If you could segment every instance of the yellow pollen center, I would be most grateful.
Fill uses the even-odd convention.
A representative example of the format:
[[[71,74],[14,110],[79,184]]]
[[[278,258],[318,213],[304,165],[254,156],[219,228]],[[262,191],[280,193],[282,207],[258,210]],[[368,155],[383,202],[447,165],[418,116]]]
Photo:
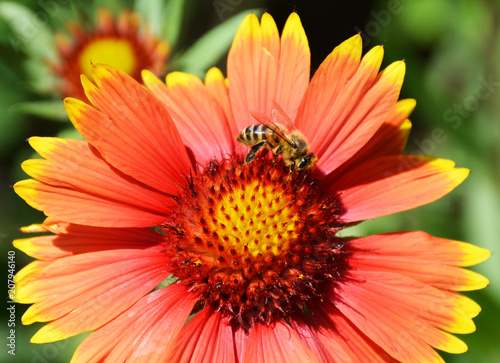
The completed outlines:
[[[136,67],[137,61],[133,45],[127,40],[115,38],[104,38],[91,41],[81,52],[79,58],[79,65],[83,73],[88,77],[90,77],[90,71],[92,63],[102,63],[114,66],[129,74],[133,73]]]
[[[255,181],[241,189],[233,189],[233,193],[228,193],[217,203],[214,217],[219,223],[224,225],[225,244],[226,248],[232,248],[241,255],[249,255],[253,257],[262,256],[270,254],[279,255],[287,245],[286,241],[296,238],[295,225],[298,217],[291,208],[289,197],[278,192],[276,187],[269,185],[264,186],[258,181]]]

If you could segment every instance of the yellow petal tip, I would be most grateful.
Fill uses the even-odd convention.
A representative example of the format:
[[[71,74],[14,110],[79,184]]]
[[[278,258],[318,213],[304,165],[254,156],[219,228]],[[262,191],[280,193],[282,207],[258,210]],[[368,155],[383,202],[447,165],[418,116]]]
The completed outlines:
[[[417,103],[415,99],[408,98],[410,99],[405,99],[399,100],[396,104],[396,108],[397,112],[403,114],[407,117],[408,117],[415,108]]]
[[[337,54],[341,56],[351,56],[356,59],[360,59],[362,51],[362,40],[361,35],[357,34],[346,40],[336,47],[332,53],[333,54]]]
[[[205,84],[207,84],[222,81],[225,79],[223,74],[220,70],[220,69],[216,67],[211,67],[207,72],[205,76]]]
[[[40,233],[45,232],[48,230],[41,224],[31,224],[33,225],[25,226],[20,228],[20,231],[24,233]],[[16,242],[15,240],[14,243]]]
[[[463,256],[461,262],[459,266],[466,267],[476,265],[487,260],[491,256],[491,252],[487,249],[469,243],[458,241],[454,241],[461,247],[459,247]]]
[[[381,46],[375,46],[367,52],[363,58],[362,64],[366,67],[378,70],[379,69],[383,59],[384,53],[384,48]]]
[[[288,40],[286,39],[292,39],[294,44],[300,47],[306,48],[307,52],[309,52],[309,48],[308,41],[305,31],[301,22],[300,18],[297,13],[293,12],[288,18],[286,22],[283,30],[282,39],[282,44]]]
[[[468,176],[470,172],[470,170],[466,168],[456,168],[452,170],[451,170],[449,174],[449,178],[452,183],[453,187],[457,186],[463,182]]]
[[[194,82],[201,83],[201,80],[197,77],[191,74],[176,71],[176,72],[169,73],[166,77],[166,83],[168,87],[171,87],[179,85],[187,86],[191,83]]]
[[[260,26],[259,21],[257,17],[254,13],[251,13],[245,17],[241,23],[237,31],[233,41],[233,45],[242,41],[246,41],[254,35],[258,33],[260,38]]]
[[[399,88],[402,85],[406,71],[406,65],[404,61],[396,61],[391,64],[379,74],[388,82],[396,84]]]
[[[143,69],[141,72],[141,76],[143,80],[144,82],[145,80],[146,79],[157,78],[151,71],[147,69]]]

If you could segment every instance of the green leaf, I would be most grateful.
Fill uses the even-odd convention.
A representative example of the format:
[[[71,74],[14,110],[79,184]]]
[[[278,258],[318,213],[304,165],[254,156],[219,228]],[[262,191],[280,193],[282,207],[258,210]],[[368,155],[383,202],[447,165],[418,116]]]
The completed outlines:
[[[70,127],[64,129],[59,132],[56,136],[56,137],[61,138],[71,139],[84,140],[84,139],[78,131],[71,125],[70,126]]]
[[[166,5],[164,11],[162,15],[162,19],[159,20],[163,22],[163,28],[160,35],[169,42],[171,48],[173,49],[177,43],[180,34],[182,29],[182,23],[185,7],[185,0],[169,0]]]
[[[42,101],[24,102],[15,104],[10,107],[11,111],[45,118],[49,120],[64,122],[69,122],[69,120],[62,101],[58,100],[56,101]]]
[[[25,134],[26,124],[21,116],[15,113],[9,112],[9,107],[12,103],[22,99],[22,95],[17,88],[13,86],[13,81],[9,79],[4,81],[10,83],[1,84],[0,89],[0,108],[2,116],[0,118],[0,158],[11,157],[16,146],[19,142],[25,138]],[[7,68],[0,64],[0,73],[4,78],[8,73]]]
[[[53,95],[56,87],[57,78],[49,67],[45,63],[35,59],[30,58],[24,64],[25,68],[25,72],[26,86],[29,87],[29,91],[47,95]]]
[[[30,9],[20,4],[12,2],[2,2],[0,5],[0,18],[2,18],[10,25],[11,31],[7,36],[8,41],[13,48],[17,52],[21,51],[32,57],[40,59],[55,58],[55,53],[53,47],[54,41],[51,29],[47,24],[50,19],[50,14],[44,11],[34,12]]]
[[[246,10],[237,14],[221,24],[212,29],[198,40],[187,50],[175,60],[175,65],[177,69],[200,76],[203,76],[207,69],[214,65],[228,50],[232,42],[237,29],[242,21],[249,13],[254,12],[259,16],[263,12],[257,8],[252,10]]]
[[[164,2],[161,0],[136,0],[134,3],[134,11],[140,13],[144,24],[142,25],[147,25],[150,30],[155,34],[159,35],[161,30],[162,22],[163,6]]]
[[[176,277],[172,274],[170,274],[167,278],[160,283],[155,289],[156,290],[166,287],[178,281],[178,278]]]

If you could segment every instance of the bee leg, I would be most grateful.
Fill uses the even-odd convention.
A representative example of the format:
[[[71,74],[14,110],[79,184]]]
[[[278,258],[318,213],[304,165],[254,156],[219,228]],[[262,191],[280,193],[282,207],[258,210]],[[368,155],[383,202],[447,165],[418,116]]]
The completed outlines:
[[[304,174],[304,177],[298,189],[296,190],[299,191],[301,189],[306,180],[310,173],[310,170],[306,170]]]
[[[244,165],[247,165],[253,161],[258,151],[263,147],[269,144],[268,143],[267,141],[262,141],[252,146],[249,153],[247,154]]]
[[[274,152],[275,156],[276,156],[282,153],[283,149],[283,145],[279,145],[279,146]]]
[[[255,156],[255,153],[251,152],[249,152],[246,157],[244,165],[246,165],[250,163],[254,160]]]
[[[280,155],[283,150],[283,145],[279,145],[273,152],[273,165],[275,165],[277,157]]]
[[[289,174],[287,180],[287,181],[291,180],[291,179],[293,175],[293,173],[295,169],[295,161],[292,161],[292,162],[290,166]]]

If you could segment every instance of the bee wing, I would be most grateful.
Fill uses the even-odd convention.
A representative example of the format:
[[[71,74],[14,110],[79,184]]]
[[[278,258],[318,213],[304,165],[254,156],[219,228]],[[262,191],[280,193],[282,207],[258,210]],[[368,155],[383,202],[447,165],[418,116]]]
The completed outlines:
[[[250,114],[260,123],[267,126],[269,128],[277,135],[281,138],[287,143],[292,147],[292,143],[289,139],[284,132],[282,126],[272,121],[269,117],[262,113],[258,111],[250,111]]]
[[[293,122],[288,115],[284,109],[273,99],[274,100],[271,100],[273,107],[272,114],[272,118],[277,121],[275,122],[278,124],[283,124],[287,125],[287,126],[290,131],[292,130],[296,130],[296,128],[293,123]]]

